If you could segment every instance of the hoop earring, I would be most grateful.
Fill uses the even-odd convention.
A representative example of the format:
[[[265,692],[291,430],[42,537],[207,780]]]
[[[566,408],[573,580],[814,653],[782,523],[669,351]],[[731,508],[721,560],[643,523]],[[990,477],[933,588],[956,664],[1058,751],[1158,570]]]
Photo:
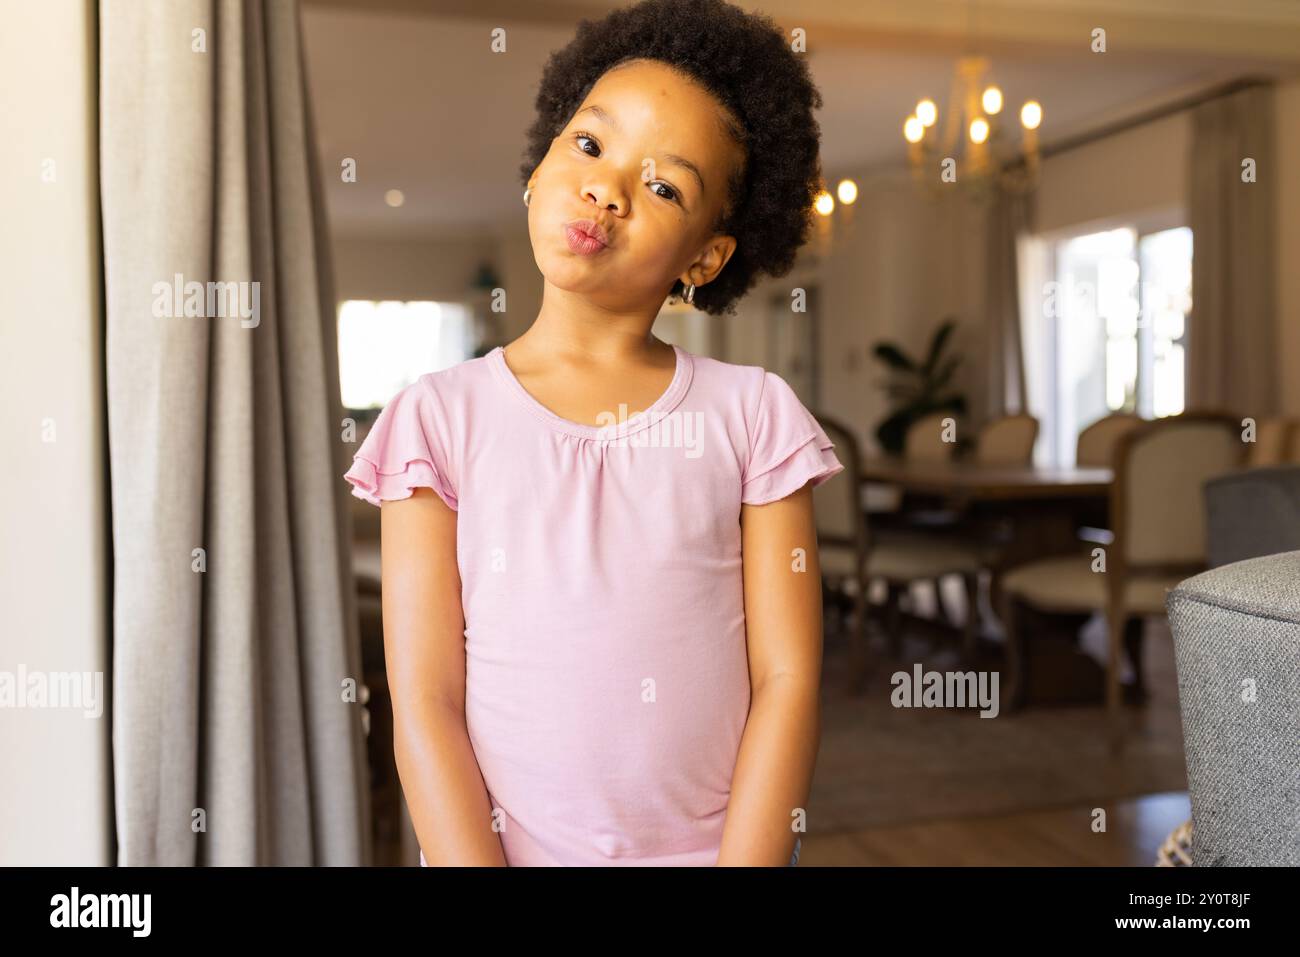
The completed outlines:
[[[686,293],[683,300],[687,303],[693,303],[693,299],[696,286],[692,283],[687,286]]]
[[[530,200],[532,192],[532,187],[528,187],[524,192],[523,197],[523,201],[526,206],[529,205]]]

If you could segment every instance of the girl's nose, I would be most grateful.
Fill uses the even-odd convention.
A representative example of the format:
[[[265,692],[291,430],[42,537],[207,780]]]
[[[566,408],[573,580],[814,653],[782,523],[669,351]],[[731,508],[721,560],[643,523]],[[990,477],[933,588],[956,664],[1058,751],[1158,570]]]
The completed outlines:
[[[627,207],[627,198],[621,189],[610,184],[595,184],[585,189],[584,198],[605,209],[611,210],[618,215],[625,214]]]

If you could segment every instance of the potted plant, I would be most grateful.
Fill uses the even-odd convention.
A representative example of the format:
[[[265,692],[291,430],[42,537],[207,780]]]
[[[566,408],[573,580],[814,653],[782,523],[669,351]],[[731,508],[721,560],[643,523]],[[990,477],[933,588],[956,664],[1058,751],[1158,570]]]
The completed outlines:
[[[909,427],[917,420],[932,413],[945,412],[960,415],[966,413],[967,405],[965,396],[951,389],[951,380],[961,361],[961,356],[946,356],[945,349],[957,322],[950,317],[944,320],[934,333],[925,359],[919,362],[910,357],[896,344],[888,342],[876,343],[873,354],[888,368],[889,376],[884,388],[892,401],[892,412],[878,425],[875,435],[882,449],[890,455],[902,455]]]

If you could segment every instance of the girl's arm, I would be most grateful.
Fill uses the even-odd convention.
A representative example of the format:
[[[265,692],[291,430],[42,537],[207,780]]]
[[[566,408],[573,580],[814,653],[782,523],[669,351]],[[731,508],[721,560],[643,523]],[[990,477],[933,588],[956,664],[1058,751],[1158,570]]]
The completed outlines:
[[[807,485],[783,499],[759,506],[742,505],[741,521],[744,594],[751,689],[751,705],[735,768],[718,865],[779,866],[789,864],[797,835],[793,824],[802,825],[818,748],[821,726],[820,681],[822,658],[821,586],[811,488]]]
[[[466,728],[464,622],[456,547],[457,515],[431,489],[420,487],[409,498],[383,502],[381,514],[382,601],[386,666],[394,714],[395,758],[401,784],[425,860],[430,866],[451,865],[506,866],[499,834],[493,830],[488,795]]]

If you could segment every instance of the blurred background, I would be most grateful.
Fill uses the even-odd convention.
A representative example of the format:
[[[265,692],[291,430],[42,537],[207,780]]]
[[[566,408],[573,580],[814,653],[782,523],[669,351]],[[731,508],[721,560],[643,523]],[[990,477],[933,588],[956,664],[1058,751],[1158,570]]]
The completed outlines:
[[[1224,655],[1203,629],[1178,639],[1166,613],[1166,592],[1200,572],[1294,550],[1300,435],[1300,273],[1300,139],[1300,5],[1284,0],[911,0],[905,3],[775,0],[751,5],[800,38],[820,92],[823,183],[814,236],[789,275],[759,284],[729,318],[667,304],[653,331],[695,353],[779,372],[827,427],[847,470],[817,492],[826,602],[825,725],[800,861],[804,865],[1147,865],[1191,860],[1193,804],[1243,814],[1245,797],[1197,770],[1222,761],[1202,729],[1234,718],[1224,695],[1189,702],[1204,668],[1223,667]],[[418,376],[482,355],[526,330],[542,302],[517,174],[542,66],[582,20],[618,6],[601,0],[330,0],[95,4],[9,4],[0,54],[4,128],[3,396],[20,424],[3,482],[5,632],[0,667],[105,674],[104,720],[32,708],[0,710],[3,764],[20,770],[0,793],[0,863],[414,863],[419,858],[393,764],[380,615],[378,510],[347,495],[340,476],[380,407]],[[158,317],[156,282],[261,280],[261,323]],[[996,717],[974,706],[899,707],[896,675],[1000,675]],[[1237,581],[1188,592],[1268,604]],[[1293,582],[1294,563],[1251,574]],[[192,824],[211,810],[212,841]],[[1253,634],[1238,621],[1214,634]]]

